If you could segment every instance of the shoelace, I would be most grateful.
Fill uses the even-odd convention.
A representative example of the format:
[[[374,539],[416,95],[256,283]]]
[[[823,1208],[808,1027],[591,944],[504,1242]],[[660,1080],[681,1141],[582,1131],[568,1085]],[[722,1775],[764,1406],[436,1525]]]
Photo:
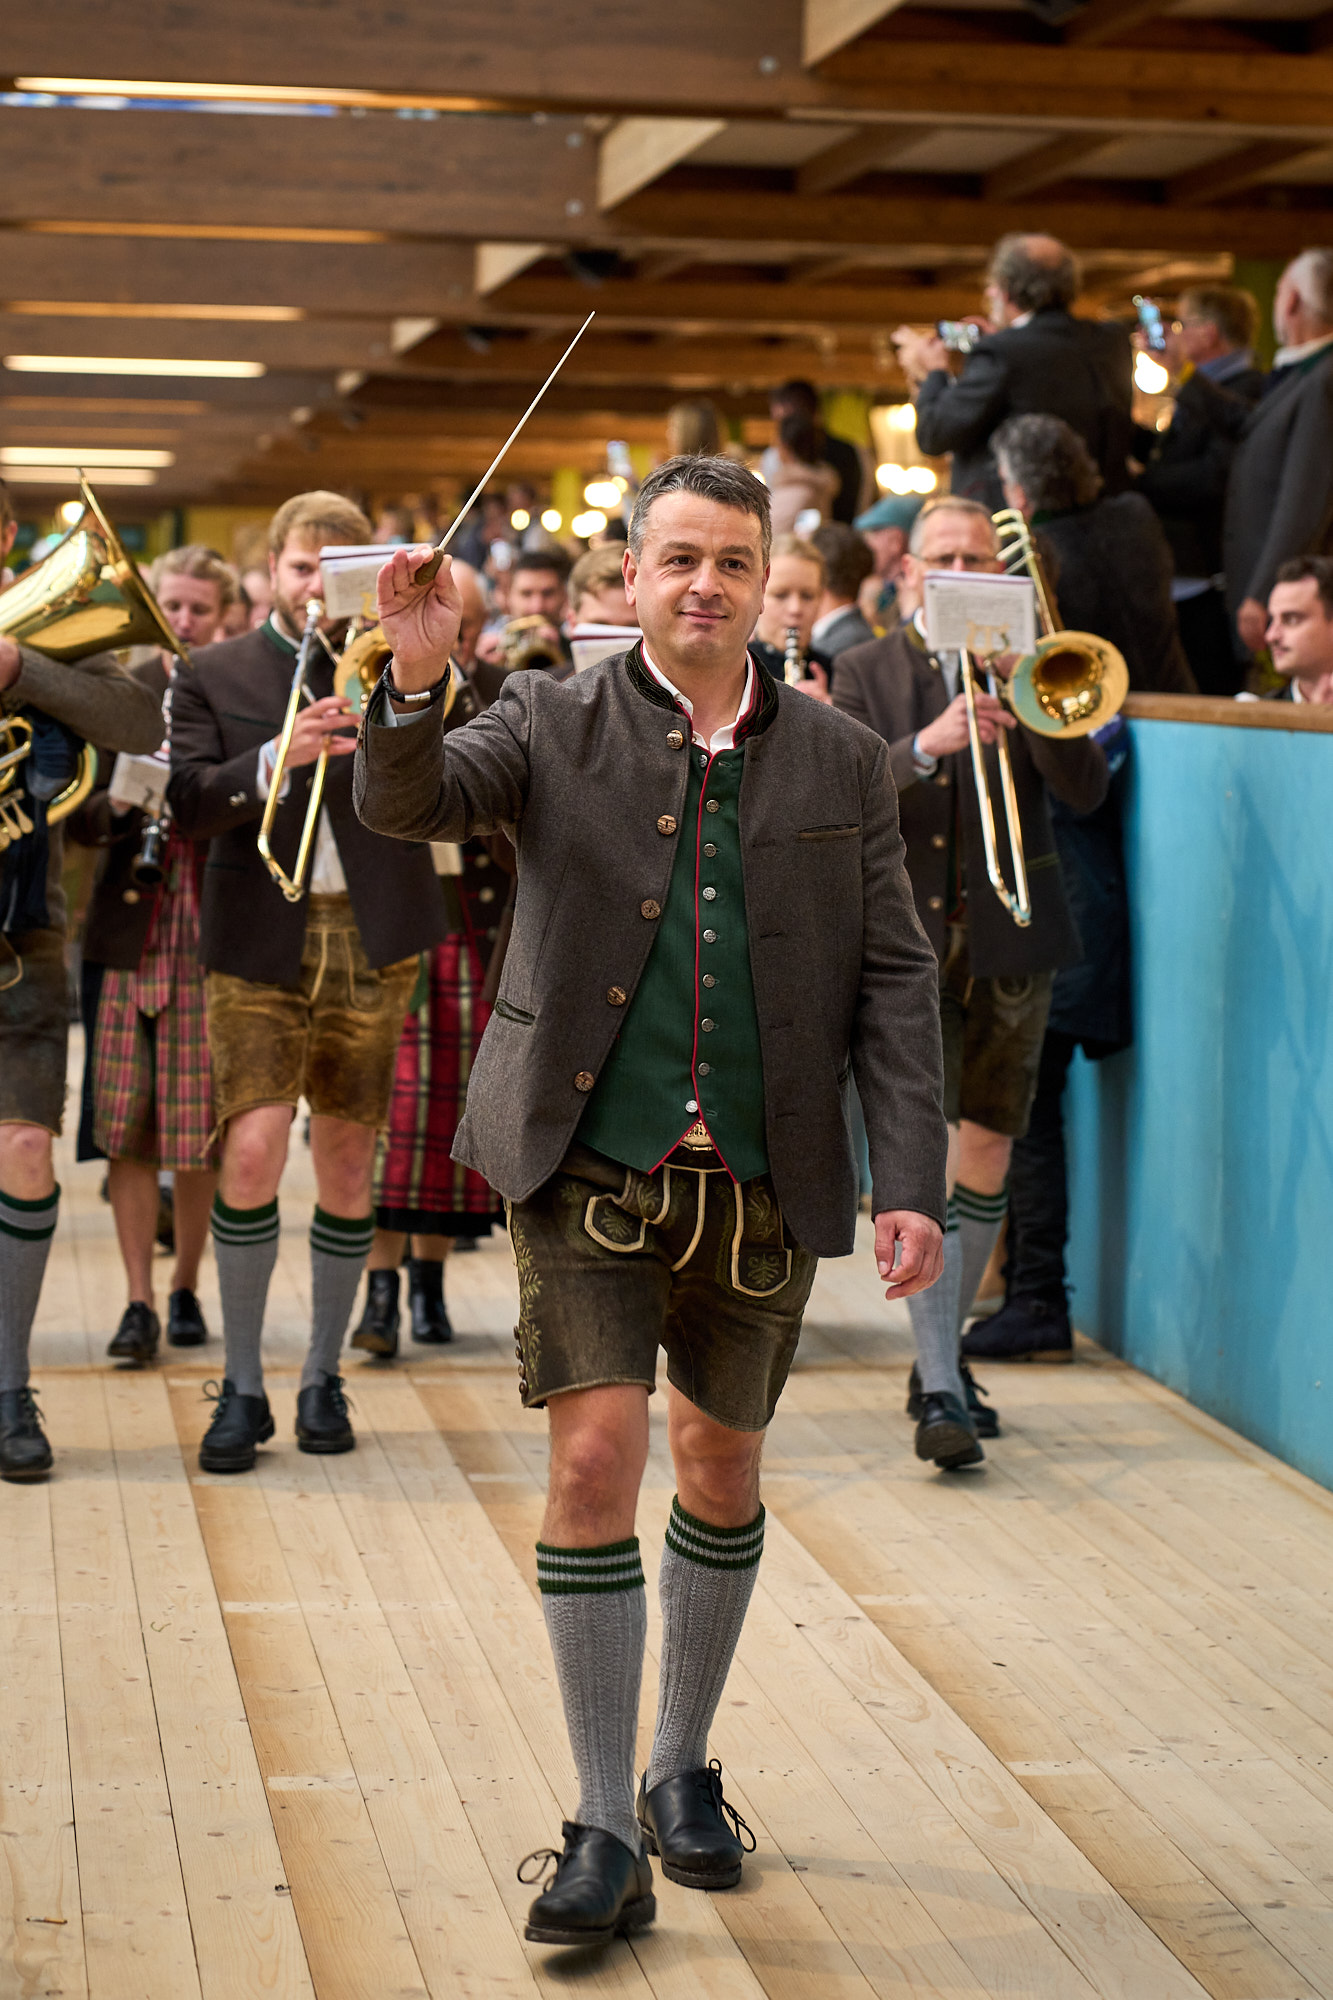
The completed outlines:
[[[525,1886],[539,1886],[543,1894],[554,1882],[561,1863],[566,1856],[550,1847],[533,1851],[521,1860],[516,1871],[518,1881]],[[524,1872],[531,1867],[535,1870],[531,1873]]]
[[[711,1800],[721,1812],[731,1821],[733,1831],[744,1852],[751,1853],[756,1850],[756,1838],[738,1810],[724,1797],[722,1787],[722,1768],[719,1759],[712,1759],[705,1773],[701,1774]]]
[[[20,1399],[20,1425],[27,1430],[39,1429],[43,1420],[42,1415],[31,1387],[25,1386],[18,1391]]]
[[[327,1377],[325,1386],[336,1414],[340,1417],[347,1417],[350,1405],[350,1398],[344,1393],[343,1383],[344,1379],[340,1376]]]
[[[966,1388],[970,1393],[989,1400],[989,1392],[976,1381],[967,1363],[960,1362],[960,1373]]]
[[[228,1382],[219,1382],[215,1377],[202,1383],[202,1393],[205,1399],[216,1405],[213,1421],[215,1422],[222,1413],[234,1392],[232,1385]]]

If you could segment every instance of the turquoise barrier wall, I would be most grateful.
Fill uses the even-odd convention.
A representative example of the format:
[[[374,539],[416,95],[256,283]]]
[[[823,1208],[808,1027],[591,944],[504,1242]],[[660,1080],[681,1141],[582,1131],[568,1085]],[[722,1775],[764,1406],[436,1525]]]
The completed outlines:
[[[1086,1333],[1297,1467],[1333,1488],[1333,735],[1137,720],[1126,848],[1133,910],[1136,1044],[1102,1065],[1076,1060],[1070,1084],[1071,1255],[1075,1321]]]

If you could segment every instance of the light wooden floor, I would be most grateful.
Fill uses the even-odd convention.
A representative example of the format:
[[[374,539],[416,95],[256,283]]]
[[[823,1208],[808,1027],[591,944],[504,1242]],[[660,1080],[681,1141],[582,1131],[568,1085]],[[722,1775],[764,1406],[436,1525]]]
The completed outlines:
[[[991,1370],[1006,1429],[983,1476],[945,1481],[916,1464],[901,1408],[908,1360],[905,1313],[878,1305],[868,1255],[825,1267],[767,1457],[768,1550],[713,1742],[759,1845],[739,1891],[709,1898],[660,1883],[656,1931],[591,1963],[522,1945],[517,1859],[554,1839],[573,1784],[532,1572],[544,1466],[543,1423],[518,1409],[512,1362],[513,1275],[501,1241],[450,1271],[457,1348],[386,1370],[349,1362],[360,1448],[336,1460],[299,1456],[290,1439],[309,1205],[305,1155],[295,1148],[273,1307],[277,1439],[254,1476],[200,1477],[193,1456],[219,1346],[133,1374],[100,1359],[121,1305],[119,1270],[94,1168],[63,1167],[66,1198],[37,1338],[40,1391],[59,1461],[48,1486],[0,1488],[0,1899],[11,1934],[0,1946],[0,1995],[135,2000],[368,2000],[588,1992],[689,2000],[1003,1997],[1007,2000],[1301,2000],[1333,1991],[1333,1498],[1094,1349],[1075,1368]],[[640,1516],[647,1559],[654,1566],[672,1486],[659,1431]],[[657,1633],[652,1589],[645,1715],[652,1713]]]

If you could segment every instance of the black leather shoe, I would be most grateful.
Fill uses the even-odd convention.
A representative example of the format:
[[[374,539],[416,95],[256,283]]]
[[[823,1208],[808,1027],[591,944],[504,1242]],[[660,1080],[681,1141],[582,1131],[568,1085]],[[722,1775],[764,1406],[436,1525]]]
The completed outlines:
[[[563,1822],[564,1853],[549,1849],[535,1851],[518,1864],[518,1880],[532,1886],[547,1869],[541,1892],[530,1907],[524,1933],[528,1941],[571,1946],[598,1945],[649,1927],[657,1915],[651,1867],[646,1855],[633,1853],[622,1841],[602,1829]]]
[[[1073,1360],[1073,1338],[1067,1307],[1062,1301],[1050,1301],[1038,1298],[1021,1298],[1008,1301],[996,1314],[974,1323],[961,1342],[965,1358],[992,1361],[1029,1361],[1060,1362]]]
[[[136,1301],[127,1306],[116,1332],[107,1348],[107,1357],[142,1364],[152,1360],[156,1353],[160,1337],[160,1324],[157,1314],[149,1305]]]
[[[167,1331],[167,1344],[177,1347],[190,1347],[204,1344],[208,1337],[208,1330],[196,1296],[190,1289],[182,1288],[170,1292]]]
[[[985,1456],[968,1413],[960,1400],[948,1393],[932,1393],[923,1396],[915,1437],[915,1451],[918,1458],[934,1462],[940,1470],[952,1470],[983,1463]]]
[[[301,1389],[298,1394],[295,1430],[299,1449],[308,1453],[333,1454],[352,1450],[357,1442],[348,1416],[348,1405],[341,1377],[325,1375],[322,1383]]]
[[[43,1477],[52,1469],[53,1457],[49,1443],[41,1427],[41,1415],[30,1388],[24,1387],[15,1391],[0,1392],[0,1478],[14,1482],[33,1480]]]
[[[393,1358],[398,1353],[400,1316],[399,1307],[399,1278],[397,1270],[375,1270],[367,1273],[367,1295],[362,1317],[349,1343],[352,1347],[382,1358]]]
[[[683,1773],[646,1790],[646,1775],[641,1779],[636,1810],[648,1852],[660,1857],[663,1872],[669,1880],[688,1887],[712,1890],[734,1887],[741,1878],[743,1853],[755,1851],[756,1840],[742,1816],[723,1798],[720,1762],[714,1758],[708,1766]]]
[[[214,1415],[198,1450],[201,1470],[218,1473],[242,1472],[252,1469],[256,1460],[256,1446],[273,1438],[275,1428],[267,1397],[240,1394],[229,1379],[224,1379],[220,1387],[214,1382],[204,1383],[203,1395],[216,1403]]]
[[[453,1331],[443,1299],[443,1263],[439,1261],[408,1258],[412,1341],[424,1344],[446,1344],[453,1340]]]
[[[983,1400],[989,1393],[977,1383],[966,1363],[961,1362],[960,1372],[965,1388],[967,1409],[977,1436],[981,1438],[997,1438],[1001,1432],[998,1413]],[[909,1379],[906,1414],[915,1421],[921,1417],[924,1399],[918,1367],[914,1363]]]

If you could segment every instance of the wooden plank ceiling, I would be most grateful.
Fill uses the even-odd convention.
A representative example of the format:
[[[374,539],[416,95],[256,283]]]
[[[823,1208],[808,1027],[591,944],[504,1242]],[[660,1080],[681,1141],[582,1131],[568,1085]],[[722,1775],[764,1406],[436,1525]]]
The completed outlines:
[[[1316,0],[956,0],[944,5],[838,0],[510,0],[506,7],[385,0],[311,10],[305,1],[49,0],[8,23],[0,84],[0,356],[0,440],[6,461],[50,450],[165,454],[152,499],[265,503],[315,480],[382,498],[451,488],[497,445],[512,414],[591,305],[599,317],[511,464],[516,475],[601,464],[607,435],[659,442],[663,409],[684,393],[710,393],[730,415],[762,417],[769,386],[792,374],[890,399],[903,393],[887,337],[894,325],[975,311],[988,246],[1005,230],[1047,226],[1083,253],[1088,311],[1123,310],[1135,288],[1160,290],[1333,239],[1333,15]],[[183,372],[200,361],[248,365],[235,379]],[[29,501],[44,492],[10,461],[4,471]],[[125,372],[136,360],[182,373]]]

